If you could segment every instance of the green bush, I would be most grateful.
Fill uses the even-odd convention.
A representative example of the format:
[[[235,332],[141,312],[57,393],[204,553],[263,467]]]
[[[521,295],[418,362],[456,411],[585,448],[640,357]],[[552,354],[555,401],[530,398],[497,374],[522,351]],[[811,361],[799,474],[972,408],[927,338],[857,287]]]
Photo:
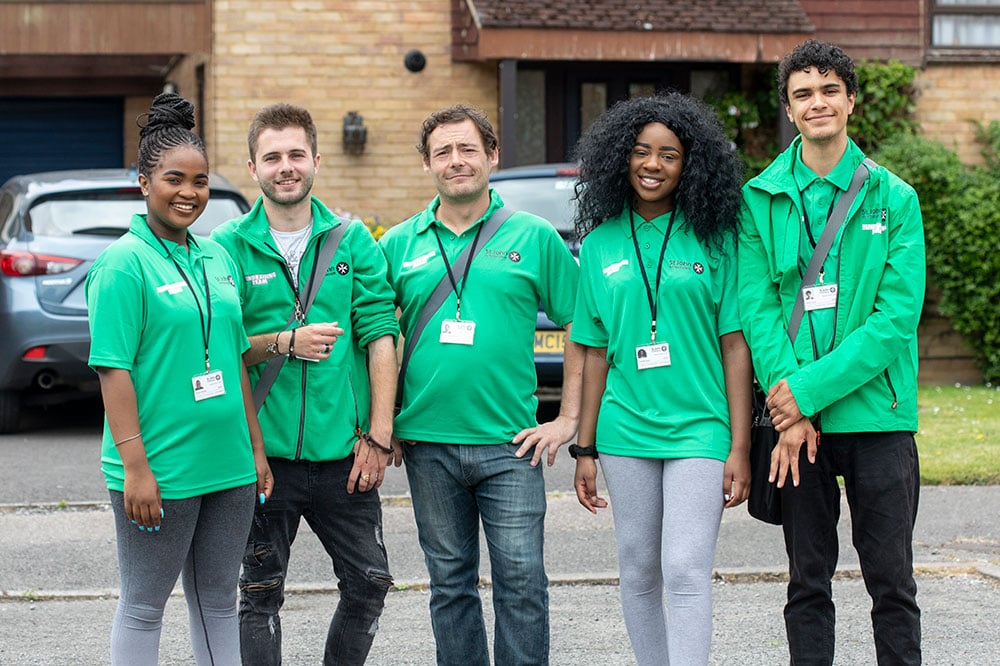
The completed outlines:
[[[849,122],[849,134],[865,152],[872,151],[890,138],[900,134],[913,134],[916,130],[914,88],[915,69],[898,61],[892,60],[885,63],[873,61],[863,61],[856,66],[859,84],[859,89],[854,112]]]
[[[874,160],[899,176],[917,191],[920,201],[928,245],[937,246],[941,241],[949,220],[950,213],[954,206],[953,198],[961,189],[967,177],[967,170],[955,153],[940,143],[913,134],[898,134],[886,140],[872,156]]]
[[[899,135],[886,141],[872,158],[914,186],[919,195],[924,224],[928,264],[931,280],[941,291],[940,312],[949,317],[955,330],[969,341],[987,381],[1000,381],[1000,266],[1000,180],[992,168],[965,168],[954,153],[941,144],[918,136]]]
[[[1000,122],[994,120],[985,125],[977,120],[971,121],[975,125],[977,140],[983,145],[980,152],[984,160],[987,168],[996,172],[1000,172]]]

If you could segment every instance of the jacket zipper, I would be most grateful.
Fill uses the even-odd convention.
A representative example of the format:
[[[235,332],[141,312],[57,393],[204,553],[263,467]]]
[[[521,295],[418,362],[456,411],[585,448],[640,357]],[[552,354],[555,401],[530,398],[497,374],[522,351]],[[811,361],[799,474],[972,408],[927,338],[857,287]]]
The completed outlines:
[[[302,365],[301,372],[301,391],[300,412],[295,460],[299,461],[301,457],[304,435],[304,423],[306,416],[306,399],[307,377],[307,363],[299,361]]]
[[[888,368],[886,368],[883,372],[889,389],[892,395],[893,399],[891,409],[895,410],[898,405],[898,398],[891,379]]]

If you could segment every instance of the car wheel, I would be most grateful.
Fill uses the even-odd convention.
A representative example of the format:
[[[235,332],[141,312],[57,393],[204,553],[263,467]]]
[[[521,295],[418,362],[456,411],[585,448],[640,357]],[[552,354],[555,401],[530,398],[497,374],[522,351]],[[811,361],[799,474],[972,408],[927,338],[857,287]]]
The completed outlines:
[[[19,424],[20,410],[20,401],[19,396],[16,392],[10,391],[0,391],[0,434],[16,432]]]

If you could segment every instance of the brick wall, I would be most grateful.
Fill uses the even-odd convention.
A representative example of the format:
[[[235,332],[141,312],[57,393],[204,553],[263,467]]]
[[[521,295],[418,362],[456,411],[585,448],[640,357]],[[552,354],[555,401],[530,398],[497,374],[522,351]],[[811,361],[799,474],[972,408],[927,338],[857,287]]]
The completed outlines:
[[[215,45],[207,76],[207,103],[211,108],[207,131],[213,169],[234,181],[251,200],[260,192],[247,171],[246,130],[255,110],[272,102],[290,102],[310,109],[318,128],[321,163],[313,191],[327,204],[361,215],[376,214],[384,226],[400,221],[425,206],[435,191],[414,147],[422,120],[433,110],[461,101],[485,109],[493,121],[497,122],[496,66],[451,63],[451,8],[448,0],[364,0],[350,1],[297,0],[269,5],[243,0],[218,0],[214,3]],[[349,111],[359,112],[369,132],[363,155],[345,155],[341,145],[342,119]],[[405,53],[419,48],[427,58],[425,70],[411,74],[402,64]]]
[[[971,119],[985,123],[1000,118],[1000,70],[994,66],[950,63],[942,64],[931,63],[918,73],[916,81],[918,92],[916,116],[924,136],[942,143],[956,152],[964,163],[971,164],[983,163]],[[919,332],[920,378],[926,383],[959,382],[970,384],[983,382],[982,374],[976,366],[967,343],[952,329],[948,320],[937,314],[938,293],[930,285]]]
[[[968,164],[982,164],[979,145],[975,139],[975,127],[969,120],[977,120],[983,123],[1000,119],[1000,68],[990,64],[930,64],[918,74],[916,84],[918,89],[917,108],[917,117],[925,137],[941,142],[957,152],[962,161]]]

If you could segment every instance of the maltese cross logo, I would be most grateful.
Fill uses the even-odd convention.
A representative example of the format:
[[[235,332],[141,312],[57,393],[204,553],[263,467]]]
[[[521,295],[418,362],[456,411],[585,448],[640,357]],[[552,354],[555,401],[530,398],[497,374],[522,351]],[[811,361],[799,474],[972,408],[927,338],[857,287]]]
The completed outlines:
[[[336,270],[338,274],[342,275],[346,275],[350,270],[348,264],[344,262],[339,262],[336,266]]]
[[[509,253],[508,258],[513,262],[518,262],[521,260],[521,256],[518,252],[514,251],[513,251]]]

